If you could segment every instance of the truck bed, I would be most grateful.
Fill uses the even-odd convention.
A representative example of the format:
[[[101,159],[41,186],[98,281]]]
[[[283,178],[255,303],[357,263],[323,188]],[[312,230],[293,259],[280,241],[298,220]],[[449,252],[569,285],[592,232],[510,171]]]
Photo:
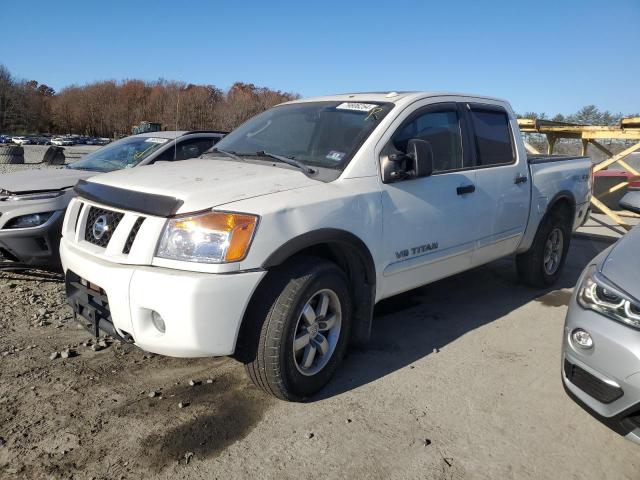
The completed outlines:
[[[549,206],[558,195],[569,196],[575,211],[573,230],[577,228],[583,221],[588,212],[591,189],[591,184],[590,180],[592,161],[589,157],[565,155],[528,155],[528,165],[532,181],[531,200],[531,210],[527,230],[519,248],[520,252],[528,249],[532,243],[538,227]]]
[[[569,155],[562,155],[540,154],[528,154],[527,158],[529,164],[538,164],[554,162],[573,160],[586,159],[590,158],[585,156]]]

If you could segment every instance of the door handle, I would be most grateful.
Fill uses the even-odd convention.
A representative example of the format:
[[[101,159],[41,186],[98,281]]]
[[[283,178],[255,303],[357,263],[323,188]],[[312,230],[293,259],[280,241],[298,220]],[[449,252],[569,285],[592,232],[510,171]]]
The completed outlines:
[[[525,175],[519,175],[515,178],[514,182],[516,185],[525,183],[528,181],[528,177]]]
[[[475,191],[475,185],[471,184],[465,186],[457,187],[457,193],[458,195],[462,195],[472,193]]]

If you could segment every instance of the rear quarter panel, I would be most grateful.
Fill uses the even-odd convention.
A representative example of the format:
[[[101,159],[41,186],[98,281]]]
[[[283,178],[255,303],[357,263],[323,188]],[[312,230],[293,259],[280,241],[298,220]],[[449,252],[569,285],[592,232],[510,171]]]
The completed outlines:
[[[574,217],[572,225],[573,231],[577,228],[584,217],[590,201],[591,191],[590,170],[592,163],[588,157],[539,163],[529,165],[532,183],[531,211],[526,231],[518,250],[519,253],[528,250],[532,243],[539,225],[550,207],[559,196],[568,196],[574,205]]]

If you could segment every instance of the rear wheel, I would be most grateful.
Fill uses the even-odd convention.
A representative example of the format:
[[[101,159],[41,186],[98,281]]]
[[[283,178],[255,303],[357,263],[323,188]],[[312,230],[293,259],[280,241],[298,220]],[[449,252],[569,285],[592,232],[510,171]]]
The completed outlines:
[[[517,255],[516,262],[519,275],[524,282],[536,287],[545,288],[555,283],[560,275],[566,259],[571,237],[570,219],[558,212],[553,212],[544,219],[539,227],[531,247],[527,252]]]
[[[268,286],[259,303],[268,308],[263,317],[249,319],[260,331],[254,355],[245,362],[246,370],[252,381],[265,392],[282,399],[300,401],[318,392],[330,380],[345,354],[350,330],[352,305],[345,275],[335,264],[319,259],[305,257],[279,270],[270,273],[271,277],[266,279]],[[259,315],[260,308],[253,308],[250,314]]]

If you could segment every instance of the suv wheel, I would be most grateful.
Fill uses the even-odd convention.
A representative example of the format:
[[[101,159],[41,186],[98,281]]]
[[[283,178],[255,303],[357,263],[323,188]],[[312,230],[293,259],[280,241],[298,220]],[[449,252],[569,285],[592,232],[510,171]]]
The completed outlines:
[[[255,303],[263,305],[263,314],[251,323],[256,326],[261,324],[255,352],[245,364],[246,370],[253,382],[264,391],[280,399],[301,401],[316,393],[328,383],[344,356],[349,339],[352,307],[347,281],[343,272],[333,263],[310,257],[299,258],[276,271],[271,272],[266,282],[268,291],[262,293],[266,296]],[[249,315],[259,315],[260,306],[252,311]]]

